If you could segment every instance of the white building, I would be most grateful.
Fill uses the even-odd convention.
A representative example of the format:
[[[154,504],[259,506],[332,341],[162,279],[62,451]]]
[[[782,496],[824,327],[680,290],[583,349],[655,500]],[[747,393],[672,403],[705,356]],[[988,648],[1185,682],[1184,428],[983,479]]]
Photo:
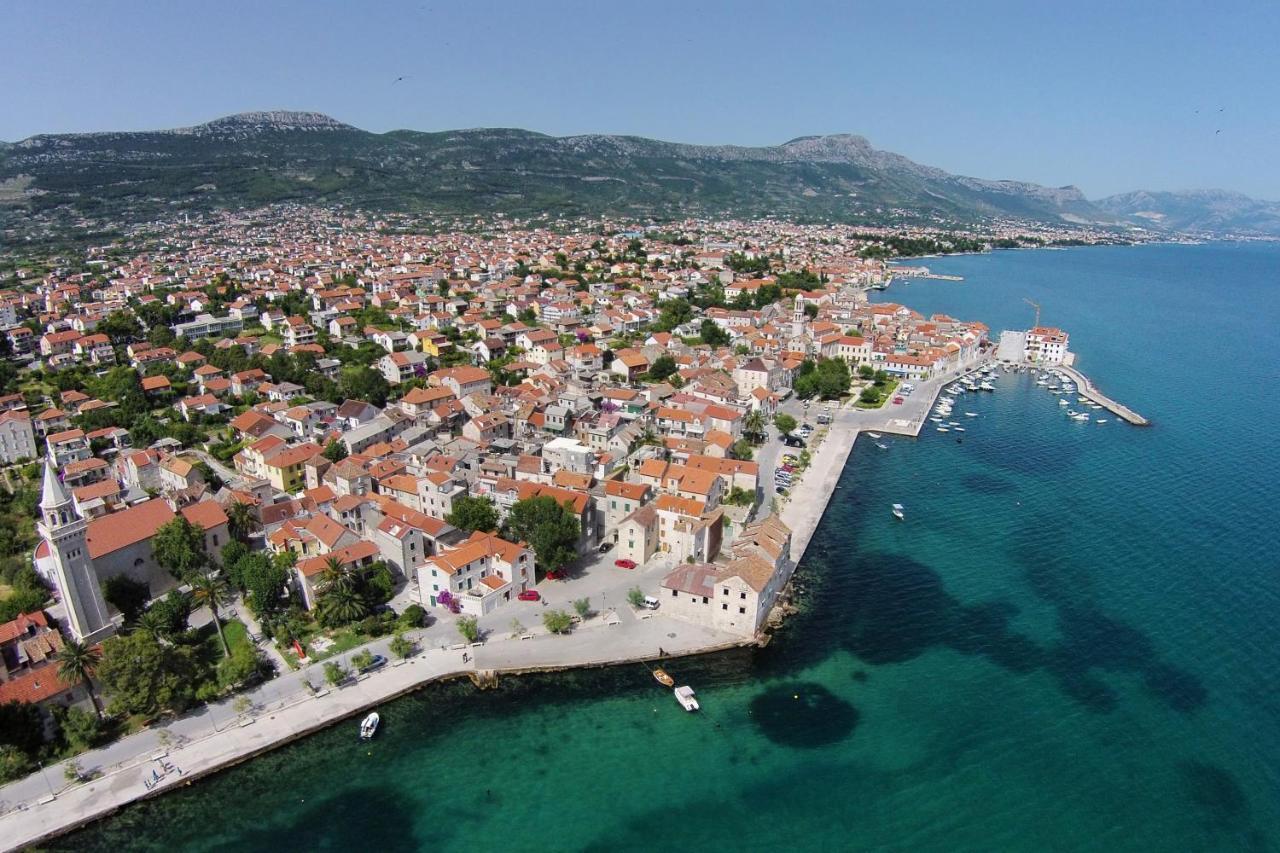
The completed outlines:
[[[34,440],[34,432],[30,415],[26,410],[8,410],[0,414],[0,460],[7,464],[22,460],[34,460],[38,455]]]
[[[1037,327],[1026,333],[1025,360],[1031,363],[1053,365],[1068,362],[1068,334],[1062,330],[1054,327]]]

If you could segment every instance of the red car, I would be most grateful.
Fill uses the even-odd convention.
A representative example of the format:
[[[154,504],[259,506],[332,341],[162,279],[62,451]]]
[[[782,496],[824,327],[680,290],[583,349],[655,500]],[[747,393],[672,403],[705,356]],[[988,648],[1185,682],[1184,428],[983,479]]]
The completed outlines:
[[[904,398],[900,396],[896,396],[891,402],[896,405],[904,403]]]
[[[523,601],[531,601],[535,602],[540,600],[540,595],[538,591],[534,590],[526,590],[518,594],[518,600]]]
[[[625,569],[634,569],[637,565],[635,561],[628,559],[619,559],[615,561],[615,566]]]

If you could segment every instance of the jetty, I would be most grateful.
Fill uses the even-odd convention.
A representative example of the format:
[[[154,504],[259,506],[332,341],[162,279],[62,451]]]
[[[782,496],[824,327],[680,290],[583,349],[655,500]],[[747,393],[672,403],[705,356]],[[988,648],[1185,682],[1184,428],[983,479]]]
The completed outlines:
[[[1129,408],[1098,391],[1089,378],[1077,369],[1068,365],[1062,364],[1054,367],[1070,378],[1076,383],[1079,394],[1087,399],[1104,407],[1118,417],[1135,426],[1150,426],[1150,421]]]

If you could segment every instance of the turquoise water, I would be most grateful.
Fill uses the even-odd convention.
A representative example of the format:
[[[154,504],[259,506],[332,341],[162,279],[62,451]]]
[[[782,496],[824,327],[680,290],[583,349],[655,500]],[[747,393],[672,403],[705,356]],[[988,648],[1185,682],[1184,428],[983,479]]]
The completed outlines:
[[[1280,468],[1280,357],[1280,248],[1247,245],[1010,252],[927,262],[936,271],[965,275],[966,282],[915,282],[879,297],[1004,328],[1031,325],[1025,296],[1043,304],[1043,322],[1068,328],[1082,368],[1105,390],[1155,421],[1151,429],[1067,422],[1052,396],[1023,376],[1001,377],[997,394],[962,398],[953,415],[968,431],[893,442],[887,452],[860,441],[798,575],[805,607],[767,648],[675,662],[669,669],[698,689],[705,713],[686,716],[639,666],[505,681],[488,693],[462,685],[437,685],[383,708],[384,731],[373,745],[358,745],[345,724],[177,793],[138,805],[52,846],[68,850],[762,850],[1265,850],[1280,845],[1280,592],[1275,477]],[[906,505],[906,522],[891,519],[892,502]]]

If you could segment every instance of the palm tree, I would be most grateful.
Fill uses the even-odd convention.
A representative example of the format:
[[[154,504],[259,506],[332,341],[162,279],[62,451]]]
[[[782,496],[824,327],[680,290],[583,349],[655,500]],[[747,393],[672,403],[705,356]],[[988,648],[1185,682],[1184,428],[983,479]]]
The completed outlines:
[[[191,596],[196,606],[207,606],[211,611],[214,623],[226,655],[230,657],[230,650],[222,628],[219,616],[219,607],[228,600],[228,591],[226,579],[216,572],[191,574],[187,580],[191,588]]]
[[[157,639],[167,636],[168,626],[166,618],[158,611],[154,609],[148,609],[139,616],[134,626],[135,629],[148,634]]]
[[[102,656],[99,647],[79,642],[73,639],[66,639],[56,655],[58,666],[58,677],[65,683],[73,685],[78,682],[84,682],[96,714],[101,717],[103,712],[93,686],[91,678],[95,668]]]
[[[329,592],[337,590],[355,590],[355,577],[339,559],[331,556],[327,558],[319,579],[318,587],[321,592]]]
[[[357,621],[368,615],[369,607],[364,598],[354,586],[336,585],[321,592],[319,608],[322,621],[329,625],[341,625]]]
[[[761,411],[757,409],[752,411],[745,417],[743,425],[746,434],[758,437],[763,436],[765,429],[765,420]]]
[[[246,503],[237,500],[230,503],[226,509],[228,520],[229,531],[234,538],[242,542],[246,542],[251,534],[260,526],[251,506]]]

